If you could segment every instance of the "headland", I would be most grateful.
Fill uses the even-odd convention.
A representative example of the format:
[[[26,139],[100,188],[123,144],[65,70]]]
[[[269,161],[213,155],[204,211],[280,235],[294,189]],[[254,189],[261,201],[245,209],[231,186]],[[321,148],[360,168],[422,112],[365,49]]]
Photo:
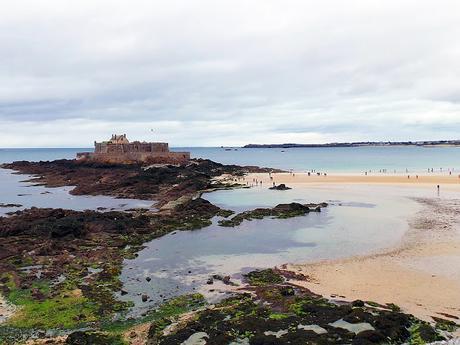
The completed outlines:
[[[373,141],[351,142],[339,142],[335,143],[315,144],[301,144],[295,143],[273,144],[248,144],[242,147],[244,148],[306,148],[339,147],[358,147],[377,146],[381,147],[392,146],[424,146],[428,147],[433,146],[460,146],[460,140],[432,140],[428,141]]]

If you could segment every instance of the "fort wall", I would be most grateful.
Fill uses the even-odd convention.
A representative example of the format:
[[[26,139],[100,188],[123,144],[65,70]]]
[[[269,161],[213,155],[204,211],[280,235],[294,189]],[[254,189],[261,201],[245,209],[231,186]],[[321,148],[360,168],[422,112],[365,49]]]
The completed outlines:
[[[77,159],[83,159],[99,161],[107,163],[121,163],[119,164],[136,163],[161,164],[186,164],[190,159],[190,152],[127,152],[120,154],[116,152],[103,153],[83,152],[77,154]]]
[[[170,152],[168,143],[152,142],[141,142],[137,141],[131,142],[127,140],[126,135],[112,135],[112,138],[108,141],[98,143],[94,143],[95,147],[94,152],[85,152],[77,153],[77,159],[93,160],[108,163],[120,163],[124,164],[135,163],[162,164],[186,164],[190,159],[190,152]]]

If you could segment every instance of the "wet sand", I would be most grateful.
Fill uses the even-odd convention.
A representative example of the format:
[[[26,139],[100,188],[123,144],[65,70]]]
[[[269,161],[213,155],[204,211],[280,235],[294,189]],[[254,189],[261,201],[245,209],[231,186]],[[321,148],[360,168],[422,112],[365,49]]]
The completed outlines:
[[[383,255],[355,258],[345,260],[299,265],[288,265],[286,269],[308,275],[310,280],[296,283],[322,295],[337,299],[374,301],[382,304],[395,303],[405,311],[430,322],[432,316],[449,319],[458,323],[460,315],[460,279],[450,276],[443,265],[459,267],[459,258],[460,242],[450,244],[440,244],[410,249],[400,253],[388,253]],[[456,261],[443,260],[428,270],[422,267],[414,267],[414,264],[423,264],[424,261],[433,263],[443,258],[447,252],[455,255]],[[438,256],[436,252],[440,252]]]
[[[460,324],[460,200],[435,198],[416,200],[424,206],[410,221],[409,228],[397,246],[376,254],[337,260],[302,264],[287,264],[286,269],[309,276],[307,281],[294,282],[322,295],[337,299],[348,300],[359,299],[373,301],[383,304],[394,303],[400,306],[403,310],[428,321],[432,321],[431,316],[445,318]],[[245,177],[249,184],[255,179],[262,180],[263,184],[284,183],[293,188],[301,188],[312,183],[320,185],[329,183],[346,184],[358,183],[363,184],[385,184],[396,186],[407,184],[407,188],[434,188],[438,184],[451,191],[460,191],[459,184],[460,180],[457,176],[439,175],[421,176],[417,179],[412,177],[379,175],[375,176],[338,175],[324,176],[308,176],[303,173],[287,174],[273,174],[273,181],[269,179],[268,174],[252,174]]]
[[[460,178],[458,173],[450,175],[448,173],[442,174],[419,174],[417,179],[416,174],[378,174],[358,175],[356,174],[330,174],[318,176],[316,173],[311,173],[311,176],[304,172],[291,174],[289,173],[276,173],[272,174],[273,180],[270,179],[268,174],[250,174],[245,177],[245,181],[250,184],[256,179],[266,185],[285,183],[286,184],[322,184],[326,183],[349,184],[353,183],[366,184],[392,184],[397,185],[401,184],[420,185],[430,185],[434,186],[438,185],[460,185]]]

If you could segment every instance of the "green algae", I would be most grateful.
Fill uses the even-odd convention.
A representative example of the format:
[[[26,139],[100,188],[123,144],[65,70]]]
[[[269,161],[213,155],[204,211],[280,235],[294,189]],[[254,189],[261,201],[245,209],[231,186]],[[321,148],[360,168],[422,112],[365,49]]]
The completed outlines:
[[[419,322],[414,322],[409,329],[410,335],[408,342],[409,345],[421,345],[445,339],[441,336],[440,336],[436,329],[434,329],[427,323],[421,321]]]
[[[49,281],[44,280],[40,280],[33,283],[31,288],[23,289],[16,287],[11,288],[9,292],[6,296],[8,301],[18,307],[18,311],[6,322],[6,325],[15,328],[54,329],[54,328],[71,329],[96,320],[97,318],[96,309],[96,305],[76,291],[61,291],[57,294],[52,294],[52,288]],[[39,295],[38,299],[35,295]]]
[[[204,298],[201,294],[195,293],[197,294],[191,294],[179,296],[168,300],[162,304],[156,309],[150,311],[144,316],[140,318],[116,321],[107,320],[102,323],[101,328],[102,330],[117,334],[127,330],[136,325],[148,322],[155,322],[158,328],[162,330],[171,323],[173,318],[186,312],[198,309],[206,305],[206,302]]]
[[[250,272],[244,276],[248,282],[250,284],[254,286],[262,286],[270,284],[279,284],[284,282],[284,278],[279,274],[272,269],[267,269],[263,270],[258,270]]]
[[[459,327],[459,325],[453,321],[444,319],[443,318],[433,317],[432,316],[433,319],[436,323],[436,328],[444,331],[451,332],[455,332]]]
[[[276,320],[280,320],[285,319],[289,317],[289,315],[282,313],[278,313],[274,312],[276,313],[271,313],[268,317],[271,319]]]
[[[397,305],[393,303],[387,303],[386,306],[391,310],[395,312],[400,312],[401,310],[401,308]]]

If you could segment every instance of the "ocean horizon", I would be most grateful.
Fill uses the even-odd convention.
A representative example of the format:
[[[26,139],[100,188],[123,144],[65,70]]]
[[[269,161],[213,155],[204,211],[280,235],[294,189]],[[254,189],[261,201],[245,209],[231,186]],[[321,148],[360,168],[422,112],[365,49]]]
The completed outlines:
[[[210,159],[219,163],[268,167],[297,171],[308,171],[312,170],[326,172],[361,173],[365,171],[370,171],[374,172],[385,171],[389,173],[419,173],[426,172],[430,169],[437,173],[445,173],[449,171],[460,171],[460,147],[434,147],[400,146],[387,147],[373,146],[366,146],[362,147],[331,147],[309,148],[262,148],[222,147],[172,147],[170,151],[189,151],[192,158]],[[74,159],[77,152],[92,151],[92,148],[0,148],[0,163],[7,163],[20,160],[37,161],[43,161],[61,159]]]

